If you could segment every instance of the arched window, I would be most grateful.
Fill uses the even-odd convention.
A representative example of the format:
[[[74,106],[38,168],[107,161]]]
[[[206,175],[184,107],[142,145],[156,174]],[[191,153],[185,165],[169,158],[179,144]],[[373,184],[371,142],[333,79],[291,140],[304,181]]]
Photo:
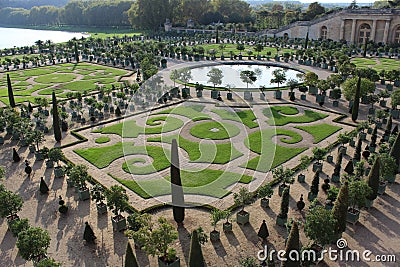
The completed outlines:
[[[371,28],[369,24],[368,24],[365,23],[360,26],[359,35],[359,43],[362,44],[369,40],[371,33]]]
[[[394,34],[394,43],[400,43],[400,26],[399,26],[395,29]]]
[[[320,36],[322,40],[327,39],[327,33],[328,31],[326,26],[322,26],[321,28],[321,32]]]

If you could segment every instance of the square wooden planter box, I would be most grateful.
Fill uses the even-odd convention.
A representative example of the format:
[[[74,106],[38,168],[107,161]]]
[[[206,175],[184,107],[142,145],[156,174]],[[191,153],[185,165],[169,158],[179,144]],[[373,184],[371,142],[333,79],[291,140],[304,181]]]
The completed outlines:
[[[315,172],[320,171],[321,173],[323,165],[322,163],[317,163],[317,162],[313,164],[312,170]]]
[[[158,266],[161,267],[180,267],[180,259],[178,258],[172,263],[167,263],[163,262],[159,257],[158,259]]]
[[[97,211],[99,215],[107,213],[107,205],[104,203],[97,203],[96,205]]]
[[[74,187],[74,185],[75,185],[73,181],[69,179],[67,179],[67,187],[70,188]]]
[[[241,211],[237,213],[237,223],[243,225],[247,224],[249,221],[249,213],[244,211]]]
[[[395,182],[395,178],[396,178],[395,174],[391,175],[387,175],[385,176],[385,180],[390,183],[394,183]]]
[[[126,218],[122,216],[118,217],[113,217],[111,218],[112,222],[113,230],[116,231],[120,231],[126,229]]]
[[[329,163],[333,163],[333,156],[332,155],[328,155],[327,158],[327,162]]]
[[[220,240],[220,232],[216,231],[211,231],[210,234],[210,240],[213,242]]]
[[[299,183],[304,183],[305,181],[305,175],[303,174],[299,174],[298,177],[298,179],[297,179]]]
[[[223,231],[226,232],[232,232],[232,223],[228,222],[228,223],[226,222],[224,223],[223,224]]]
[[[387,184],[386,182],[380,182],[378,189],[378,192],[376,192],[380,195],[383,195],[385,192]]]
[[[261,198],[260,203],[261,207],[266,208],[270,207],[269,206],[269,199],[267,198]]]
[[[369,209],[370,208],[372,207],[374,200],[366,199],[365,204],[365,208]]]
[[[56,167],[54,170],[54,174],[55,178],[59,178],[64,177],[64,172],[62,168],[60,167]]]
[[[354,211],[356,212],[353,212],[349,210],[347,213],[347,216],[346,221],[353,224],[357,223],[359,219],[360,213],[360,211],[356,210]]]
[[[86,189],[81,190],[80,188],[78,191],[78,193],[79,199],[83,201],[86,200],[90,199],[90,194],[89,189],[86,188]]]

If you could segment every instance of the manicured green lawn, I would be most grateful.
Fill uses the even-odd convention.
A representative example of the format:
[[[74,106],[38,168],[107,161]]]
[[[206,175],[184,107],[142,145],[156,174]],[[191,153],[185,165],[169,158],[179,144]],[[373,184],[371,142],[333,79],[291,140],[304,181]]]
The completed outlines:
[[[311,134],[314,138],[314,142],[312,143],[316,144],[340,130],[343,128],[338,126],[323,123],[323,124],[312,125],[306,126],[295,126],[295,128],[299,129]]]
[[[204,105],[189,105],[187,106],[180,106],[159,112],[156,114],[174,114],[184,116],[193,120],[194,121],[196,121],[210,119],[210,116],[202,112],[203,108],[204,110]]]
[[[77,76],[73,74],[61,74],[53,73],[55,74],[50,74],[38,76],[39,77],[34,78],[34,81],[38,83],[48,84],[55,83],[64,83],[73,81]]]
[[[220,109],[214,109],[210,111],[218,115],[223,119],[228,120],[230,120],[243,123],[245,125],[250,128],[254,128],[258,127],[258,123],[254,121],[257,119],[252,110],[245,110],[237,112],[230,111],[222,108],[218,108]]]
[[[115,124],[99,129],[92,131],[96,133],[109,134],[116,134],[122,137],[127,138],[135,138],[142,134],[157,134],[169,132],[180,128],[183,126],[183,122],[179,119],[175,118],[171,116],[156,116],[158,117],[153,117],[147,120],[146,124],[153,127],[147,127],[145,128],[137,125],[135,120],[127,120],[121,123]],[[164,122],[164,125],[159,126],[162,122]]]
[[[52,91],[55,90],[56,94],[59,98],[65,98],[66,91],[92,91],[96,89],[96,85],[103,85],[105,86],[117,83],[121,76],[129,73],[128,71],[86,63],[74,64],[70,63],[61,64],[30,69],[14,71],[9,73],[13,88],[16,102],[19,103],[33,100],[32,94],[37,91],[37,94],[50,97]],[[0,101],[8,105],[8,99],[6,77],[6,73],[0,73]],[[33,76],[35,84],[27,80]],[[83,80],[76,80],[81,78]]]
[[[243,167],[263,172],[267,172],[271,169],[284,163],[307,149],[307,147],[285,147],[278,145],[272,141],[272,138],[277,135],[284,135],[289,136],[289,138],[281,137],[280,141],[287,143],[292,144],[300,142],[303,139],[300,135],[292,131],[283,129],[264,129],[266,130],[258,131],[249,135],[245,140],[245,145],[251,150],[256,153],[260,155],[244,164]]]
[[[227,123],[221,123],[214,121],[210,121],[206,122],[202,122],[197,124],[190,129],[190,134],[198,138],[205,139],[219,140],[226,139],[236,136],[240,133],[240,129],[234,125]]]
[[[198,143],[187,140],[180,136],[174,135],[171,136],[152,138],[147,139],[148,142],[159,142],[172,143],[172,139],[178,140],[178,146],[185,150],[189,155],[189,159],[193,162],[210,163],[221,164],[225,164],[232,160],[242,156],[242,154],[234,148],[230,142],[219,144],[215,144]]]
[[[95,138],[95,143],[101,144],[106,143],[110,141],[110,138],[108,137],[100,137],[96,139]]]
[[[370,68],[374,69],[379,72],[382,70],[387,70],[385,71],[392,70],[396,70],[400,69],[400,59],[396,59],[382,58],[377,57],[372,59],[366,58],[354,58],[350,61],[353,63],[359,68]]]
[[[141,167],[126,165],[123,169],[128,172],[134,174],[147,174],[152,173],[163,170],[169,166],[168,160],[166,155],[170,155],[170,151],[161,147],[153,146],[136,146],[132,143],[122,143],[120,142],[114,145],[97,148],[93,148],[74,150],[75,154],[76,153],[100,169],[104,168],[108,166],[115,160],[124,156],[131,155],[147,155],[153,158],[153,164]]]
[[[237,173],[208,169],[202,170],[193,170],[187,171],[181,170],[181,177],[184,193],[189,194],[196,194],[220,198],[225,196],[230,193],[226,188],[233,184],[238,182],[243,183],[248,183],[252,180],[252,176],[242,175]],[[151,197],[171,194],[171,190],[170,177],[152,180],[126,180],[112,177],[139,195],[143,198],[149,198]]]
[[[296,108],[292,107],[284,106],[274,106],[269,109],[264,109],[263,112],[265,116],[270,118],[266,121],[269,125],[282,126],[291,123],[307,123],[317,121],[328,117],[328,115],[316,112],[309,110],[305,110],[304,115],[296,116],[291,116],[300,113]]]

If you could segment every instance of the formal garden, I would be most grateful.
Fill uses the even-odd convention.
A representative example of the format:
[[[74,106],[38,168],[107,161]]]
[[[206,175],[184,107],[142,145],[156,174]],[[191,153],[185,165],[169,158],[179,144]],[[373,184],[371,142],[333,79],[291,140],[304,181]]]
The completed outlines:
[[[398,127],[400,96],[396,51],[368,45],[368,51],[336,42],[268,39],[226,36],[188,35],[182,40],[182,36],[132,37],[118,37],[100,42],[94,39],[80,40],[69,46],[58,47],[65,50],[57,60],[43,46],[43,60],[5,62],[1,76],[1,101],[8,106],[0,110],[1,177],[0,200],[2,261],[6,266],[21,265],[31,261],[35,266],[71,266],[75,265],[180,266],[277,266],[282,264],[276,257],[262,262],[255,257],[265,244],[284,251],[312,249],[318,255],[323,248],[338,247],[336,241],[343,237],[351,249],[370,249],[375,254],[396,255],[398,247],[393,238],[396,234],[399,190],[396,176],[399,170],[400,142]],[[269,90],[263,87],[237,91],[221,82],[221,73],[212,68],[207,74],[211,86],[189,82],[191,62],[241,62],[248,61],[272,62],[278,69],[272,73]],[[242,71],[236,75],[248,86],[258,80],[257,71]],[[300,74],[290,78],[286,76],[288,67],[298,70]],[[310,258],[301,261],[304,266],[319,262]],[[319,45],[330,48],[327,52],[316,49]],[[325,265],[334,265],[325,257]],[[301,266],[296,260],[292,266]]]

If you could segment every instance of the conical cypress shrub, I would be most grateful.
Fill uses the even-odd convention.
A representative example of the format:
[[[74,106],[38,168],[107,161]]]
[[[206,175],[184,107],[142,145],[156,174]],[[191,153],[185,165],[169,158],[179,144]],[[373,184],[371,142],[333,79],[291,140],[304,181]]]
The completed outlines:
[[[376,147],[376,143],[377,139],[378,128],[376,124],[375,126],[373,132],[371,136],[371,140],[370,147]]]
[[[77,44],[75,41],[74,48],[74,52],[75,60],[78,64],[79,62],[79,55],[77,45]]]
[[[40,186],[40,188],[39,189],[42,194],[44,194],[48,193],[49,189],[46,183],[43,178],[44,177],[41,177]]]
[[[179,160],[178,147],[176,139],[172,139],[171,156],[171,164],[170,168],[171,182],[171,188],[172,198],[173,212],[174,220],[180,225],[184,220],[185,213],[184,204],[184,197],[181,179],[180,175]]]
[[[122,113],[119,107],[118,106],[115,110],[115,114],[118,118],[119,117],[123,114]]]
[[[53,118],[53,122],[54,136],[56,141],[59,142],[61,141],[62,137],[60,125],[59,113],[58,112],[57,101],[54,90],[52,93]]]
[[[15,162],[19,162],[20,160],[20,155],[19,157],[18,153],[14,147],[13,150],[13,161]]]
[[[305,44],[304,49],[306,50],[308,48],[309,36],[309,32],[307,32],[305,40]]]
[[[352,111],[352,121],[355,122],[357,121],[359,110],[360,97],[361,89],[361,77],[358,77],[356,92],[354,97],[354,101]]]
[[[300,259],[298,260],[294,260],[290,259],[289,255],[296,255],[291,251],[298,251],[297,255],[299,255],[300,255],[300,241],[298,224],[294,220],[287,241],[285,251],[286,251],[285,256],[286,254],[287,261],[282,261],[281,266],[282,267],[300,267]]]
[[[398,170],[399,169],[400,159],[400,131],[397,135],[397,136],[390,152],[390,156],[394,158],[398,166]]]
[[[319,191],[319,179],[320,179],[319,175],[319,171],[317,171],[314,175],[312,182],[312,184],[310,188],[311,193],[315,196],[317,196]]]
[[[392,115],[390,115],[386,126],[386,131],[385,131],[389,136],[392,130],[392,128],[393,120]]]
[[[361,138],[358,138],[357,144],[356,146],[355,153],[353,157],[354,159],[359,161],[361,158],[362,145],[362,141]]]
[[[189,256],[188,265],[190,267],[203,267],[205,266],[204,261],[204,257],[202,251],[201,246],[199,242],[198,234],[197,230],[194,230],[192,233],[191,239]]]
[[[85,222],[85,226],[83,239],[87,242],[94,242],[94,241],[96,238],[94,233],[91,227],[88,223],[89,222]]]
[[[137,262],[137,260],[133,252],[133,250],[129,241],[128,240],[127,245],[126,251],[125,262],[124,267],[137,267],[139,266]]]
[[[278,217],[283,218],[287,218],[287,216],[289,209],[289,197],[290,199],[289,190],[287,186],[283,191],[282,196],[280,210],[280,214],[279,212]]]
[[[368,196],[366,197],[370,200],[374,200],[377,198],[378,194],[379,185],[380,179],[380,162],[379,157],[376,157],[373,165],[368,176],[367,180],[368,184],[371,188],[372,189],[372,193]]]
[[[347,164],[344,170],[347,174],[352,175],[350,174],[354,174],[354,167],[353,162],[351,159]]]
[[[333,174],[337,176],[340,176],[340,173],[343,156],[343,153],[338,153],[338,155],[335,165],[334,169],[334,173]]]
[[[269,236],[269,232],[267,227],[266,222],[264,219],[263,221],[260,228],[258,232],[258,237],[259,237],[264,240]]]
[[[13,92],[12,86],[9,74],[7,74],[7,80],[8,92],[9,102],[11,107],[14,108],[16,106],[15,103]]]
[[[336,219],[336,223],[334,231],[337,236],[341,236],[341,235],[346,229],[346,224],[347,214],[349,203],[349,199],[348,182],[346,181],[341,187],[339,191],[338,196],[334,204],[334,206],[332,210],[333,217]]]

